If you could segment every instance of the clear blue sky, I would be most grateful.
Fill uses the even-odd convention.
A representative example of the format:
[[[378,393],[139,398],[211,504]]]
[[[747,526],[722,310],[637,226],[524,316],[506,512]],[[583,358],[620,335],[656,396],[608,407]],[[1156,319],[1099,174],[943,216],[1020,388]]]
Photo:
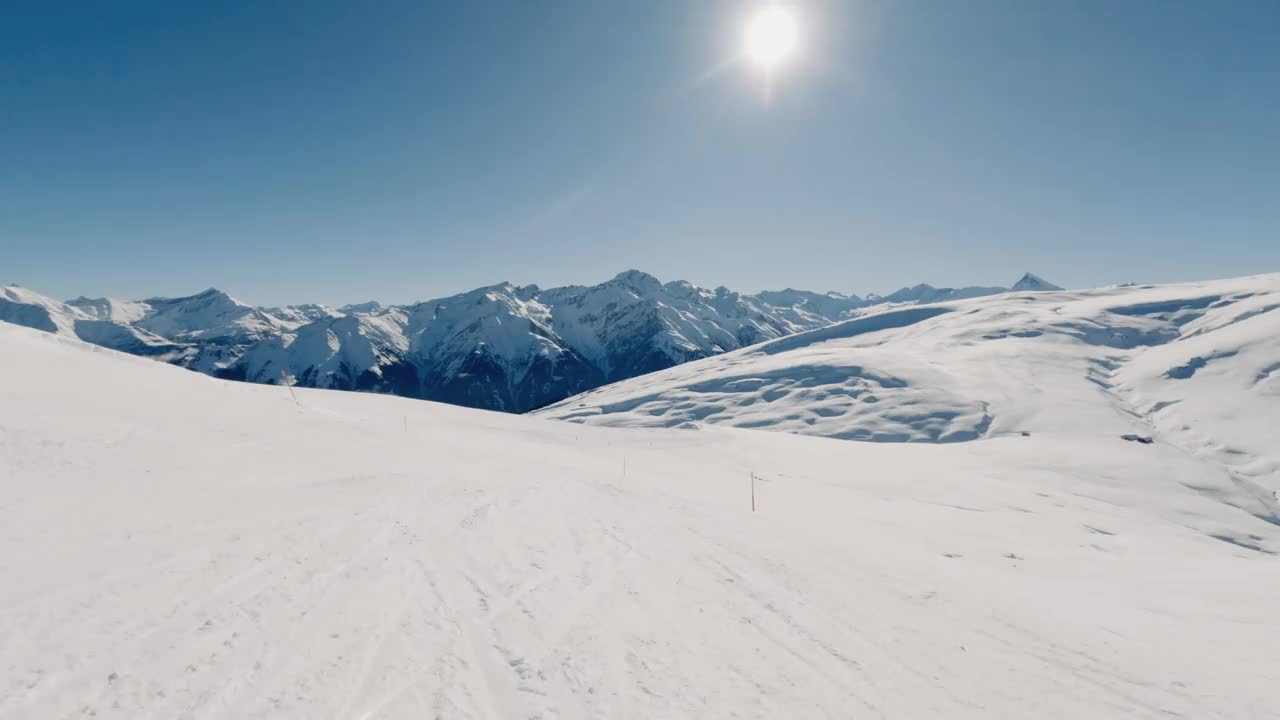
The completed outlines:
[[[767,102],[752,68],[730,64],[750,0],[516,0],[480,2],[281,0],[273,2],[9,1],[0,24],[0,278],[56,296],[185,294],[216,285],[251,303],[421,300],[503,280],[548,285],[598,282],[632,266],[669,278],[751,291],[786,286],[864,293],[925,281],[940,285],[1012,283],[1026,269],[1068,286],[1189,279],[1280,270],[1280,3],[1275,0],[796,0],[804,25],[803,53],[783,72]]]

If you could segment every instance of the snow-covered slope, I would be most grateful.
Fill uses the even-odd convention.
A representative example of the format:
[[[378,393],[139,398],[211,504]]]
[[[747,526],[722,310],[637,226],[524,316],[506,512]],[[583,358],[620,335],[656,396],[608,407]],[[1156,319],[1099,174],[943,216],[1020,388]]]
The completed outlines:
[[[965,301],[888,310],[599,389],[544,409],[544,416],[587,423],[645,427],[671,427],[694,421],[858,440],[951,442],[1026,432],[1049,433],[1151,436],[1232,468],[1232,476],[1249,487],[1261,486],[1251,510],[1280,519],[1273,493],[1280,485],[1280,274],[1202,283],[1076,291],[1011,293]]]
[[[0,290],[0,320],[60,335],[75,337],[75,321],[88,317],[61,303],[19,286],[2,286]]]
[[[234,368],[222,374],[230,378],[270,384],[281,381],[280,372],[284,372],[305,387],[344,390],[366,390],[411,395],[417,384],[416,371],[404,361],[409,346],[403,332],[405,321],[404,313],[394,310],[378,315],[337,315],[304,324],[295,331],[271,338],[250,347],[239,359]]]
[[[567,287],[539,292],[536,299],[547,308],[555,331],[598,367],[609,382],[707,356],[831,322],[815,316],[795,320],[762,302],[721,287],[710,291],[683,282],[660,283],[655,277],[636,271],[627,271],[606,283],[591,287]]]
[[[283,322],[287,326],[300,327],[305,324],[330,318],[338,317],[348,313],[341,312],[323,304],[303,304],[283,306],[257,308],[263,312]]]
[[[811,318],[830,322],[845,319],[855,311],[872,304],[877,301],[860,298],[856,295],[846,295],[834,292],[818,293],[788,288],[781,291],[767,291],[756,294],[751,298],[777,309],[784,309],[796,314],[793,323],[803,326],[816,324]]]
[[[249,347],[296,327],[299,323],[277,317],[239,302],[221,291],[212,288],[195,295],[178,298],[152,298],[140,301],[127,301],[105,298],[94,299],[82,297],[70,301],[65,305],[89,317],[131,327],[184,348],[184,352],[168,359],[188,368],[212,374],[220,374],[236,363]],[[110,348],[130,352],[129,348],[113,344],[108,338],[101,342],[88,338],[82,338]]]
[[[85,315],[94,319],[129,324],[141,321],[148,315],[150,308],[145,301],[134,301],[106,298],[89,298],[83,296],[67,301],[66,305],[73,307]]]
[[[897,306],[1001,292],[1002,288],[937,289],[927,285],[906,288],[882,299],[788,290],[746,296],[721,287],[709,291],[685,282],[663,282],[633,269],[599,285],[546,289],[502,283],[453,296],[399,307],[370,302],[338,309],[316,304],[253,308],[213,288],[184,298],[155,298],[139,301],[79,298],[64,305],[46,298],[40,301],[62,313],[107,324],[77,336],[117,350],[153,355],[214,376],[263,383],[279,383],[282,371],[307,387],[380,392],[513,412],[528,411],[601,385],[843,320],[887,302]],[[62,328],[38,307],[0,315],[16,323],[53,331]],[[156,339],[164,345],[162,353],[154,350]],[[120,328],[132,329],[145,343]]]
[[[65,304],[18,286],[0,286],[0,321],[29,327],[67,337],[71,337],[138,355],[154,357],[173,361],[184,357],[185,348],[148,331],[116,320],[110,312],[103,312],[94,307],[91,313],[71,304]]]
[[[0,569],[0,718],[771,718],[1280,717],[1275,687],[1275,647],[1279,647],[1280,529],[1201,492],[1207,484],[1238,492],[1218,465],[1165,444],[1119,443],[1106,426],[942,445],[860,443],[718,428],[698,432],[597,428],[361,394],[298,390],[299,408],[282,388],[228,383],[33,330],[0,323]],[[1152,332],[1164,325],[1141,309],[1129,317]],[[1069,404],[1045,412],[1073,416],[1083,407]],[[1185,381],[1216,373],[1212,360]],[[751,512],[751,471],[758,511]]]

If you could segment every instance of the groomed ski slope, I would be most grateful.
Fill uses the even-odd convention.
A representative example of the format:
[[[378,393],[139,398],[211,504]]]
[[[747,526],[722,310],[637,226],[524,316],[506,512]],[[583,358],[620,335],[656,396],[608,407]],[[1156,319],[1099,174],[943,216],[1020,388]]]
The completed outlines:
[[[948,444],[878,444],[721,428],[697,431],[598,428],[362,394],[298,390],[299,409],[284,388],[231,383],[0,322],[0,718],[34,718],[1275,718],[1280,714],[1280,528],[1194,487],[1234,487],[1221,464],[1165,443],[1140,446],[1105,432],[1040,432]],[[758,512],[751,513],[749,472],[756,472]]]

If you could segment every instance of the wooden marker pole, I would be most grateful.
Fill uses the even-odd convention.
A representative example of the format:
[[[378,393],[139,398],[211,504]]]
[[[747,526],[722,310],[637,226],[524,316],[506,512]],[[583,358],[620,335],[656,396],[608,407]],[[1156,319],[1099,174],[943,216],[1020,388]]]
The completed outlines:
[[[280,372],[283,384],[287,387],[292,398],[296,406],[301,407],[292,388],[292,385],[286,372],[282,369]]]

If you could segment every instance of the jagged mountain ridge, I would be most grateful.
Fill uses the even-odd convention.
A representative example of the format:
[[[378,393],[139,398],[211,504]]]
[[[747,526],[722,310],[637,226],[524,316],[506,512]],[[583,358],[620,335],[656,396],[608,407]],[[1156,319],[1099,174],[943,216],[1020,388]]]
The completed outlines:
[[[63,304],[20,287],[5,288],[0,297],[0,318],[139,355],[151,356],[214,376],[258,383],[280,383],[284,374],[301,386],[384,393],[510,412],[526,412],[599,386],[837,322],[885,304],[918,304],[1005,292],[1006,288],[974,287],[955,289],[918,285],[882,297],[819,293],[791,289],[746,295],[721,287],[709,290],[681,281],[664,283],[645,273],[631,269],[602,284],[545,289],[501,283],[448,297],[396,307],[372,301],[336,309],[317,304],[254,308],[212,288],[191,296],[131,301],[80,297]]]
[[[0,320],[82,340],[137,355],[156,357],[174,362],[186,356],[188,348],[152,333],[144,329],[102,317],[100,313],[87,313],[74,306],[58,302],[27,289],[16,286],[0,287]]]

